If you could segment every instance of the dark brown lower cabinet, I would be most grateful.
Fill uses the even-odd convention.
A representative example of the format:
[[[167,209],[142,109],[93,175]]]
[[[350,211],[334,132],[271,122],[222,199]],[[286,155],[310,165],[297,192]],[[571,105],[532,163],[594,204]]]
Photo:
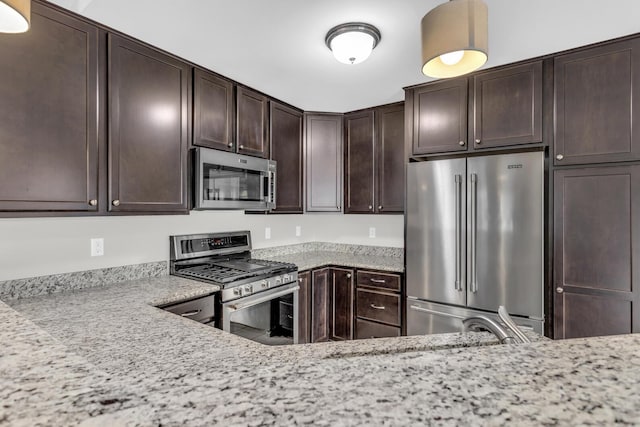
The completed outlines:
[[[353,339],[353,324],[354,288],[353,269],[334,268],[332,271],[333,275],[331,299],[331,312],[330,327],[332,340],[348,340]]]
[[[400,336],[402,323],[402,299],[401,276],[397,274],[358,270],[356,276],[356,330],[355,335],[357,339]]]
[[[640,297],[638,277],[640,262],[640,164],[631,166],[595,167],[555,171],[554,188],[554,277],[555,297],[554,304],[555,338],[570,338],[640,332]]]
[[[310,337],[311,331],[310,324],[311,326],[311,273],[307,271],[298,273],[298,280],[300,289],[298,291],[298,343],[301,344],[310,342],[311,336]]]
[[[330,268],[323,269],[312,271],[311,294],[311,342],[318,342],[329,341],[329,329],[330,297],[332,273]]]
[[[401,329],[397,327],[387,325],[375,322],[364,320],[357,318],[356,321],[356,326],[355,339],[362,339],[379,338],[388,337],[396,337],[401,336]]]

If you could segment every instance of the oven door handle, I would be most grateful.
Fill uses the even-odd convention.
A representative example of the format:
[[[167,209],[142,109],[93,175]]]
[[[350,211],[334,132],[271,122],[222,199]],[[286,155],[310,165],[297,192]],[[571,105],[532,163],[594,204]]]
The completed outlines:
[[[299,285],[295,284],[293,286],[289,286],[284,289],[280,290],[279,289],[275,292],[264,292],[259,294],[254,297],[247,297],[246,301],[234,302],[225,304],[225,308],[231,311],[235,311],[251,307],[276,298],[289,294],[296,291],[300,289]]]

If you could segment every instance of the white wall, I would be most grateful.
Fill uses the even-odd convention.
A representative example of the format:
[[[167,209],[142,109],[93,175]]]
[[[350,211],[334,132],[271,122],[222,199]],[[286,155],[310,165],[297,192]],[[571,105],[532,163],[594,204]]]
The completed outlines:
[[[21,278],[164,260],[168,260],[169,252],[168,235],[240,230],[251,230],[254,248],[258,248],[314,241],[398,247],[403,247],[403,215],[352,215],[330,214],[278,215],[246,215],[241,211],[200,212],[194,211],[190,215],[162,216],[57,218],[0,219],[0,281]],[[105,255],[101,257],[90,257],[90,238],[101,237],[105,239]],[[302,226],[302,237],[295,237],[295,225]],[[376,238],[369,238],[369,227],[376,227]],[[271,227],[271,239],[265,240],[265,227]]]

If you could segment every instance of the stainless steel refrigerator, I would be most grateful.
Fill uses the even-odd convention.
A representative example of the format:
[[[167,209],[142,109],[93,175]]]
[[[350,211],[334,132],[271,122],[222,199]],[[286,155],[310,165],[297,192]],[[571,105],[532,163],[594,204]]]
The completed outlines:
[[[406,247],[407,310],[407,334],[413,335],[462,331],[462,319],[480,313],[493,317],[499,306],[504,305],[519,325],[543,332],[543,286],[544,152],[521,153],[417,162],[408,164],[407,181]]]

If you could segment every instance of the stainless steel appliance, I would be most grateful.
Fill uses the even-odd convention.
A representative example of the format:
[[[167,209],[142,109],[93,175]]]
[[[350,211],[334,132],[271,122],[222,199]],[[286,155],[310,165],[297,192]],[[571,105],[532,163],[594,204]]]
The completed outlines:
[[[294,344],[298,342],[298,295],[297,266],[293,264],[251,258],[251,237],[249,231],[170,236],[170,274],[215,284],[221,287],[216,303],[218,316],[216,326],[228,332],[268,345]]]
[[[233,209],[270,210],[275,208],[276,192],[276,165],[275,161],[204,148],[195,148],[194,153],[194,209],[200,210],[213,209]]]
[[[521,153],[409,163],[407,175],[406,251],[407,308],[407,334],[412,335],[461,331],[463,318],[481,314],[490,316],[501,305],[507,307],[517,324],[543,333],[543,288],[544,154],[540,152]]]

